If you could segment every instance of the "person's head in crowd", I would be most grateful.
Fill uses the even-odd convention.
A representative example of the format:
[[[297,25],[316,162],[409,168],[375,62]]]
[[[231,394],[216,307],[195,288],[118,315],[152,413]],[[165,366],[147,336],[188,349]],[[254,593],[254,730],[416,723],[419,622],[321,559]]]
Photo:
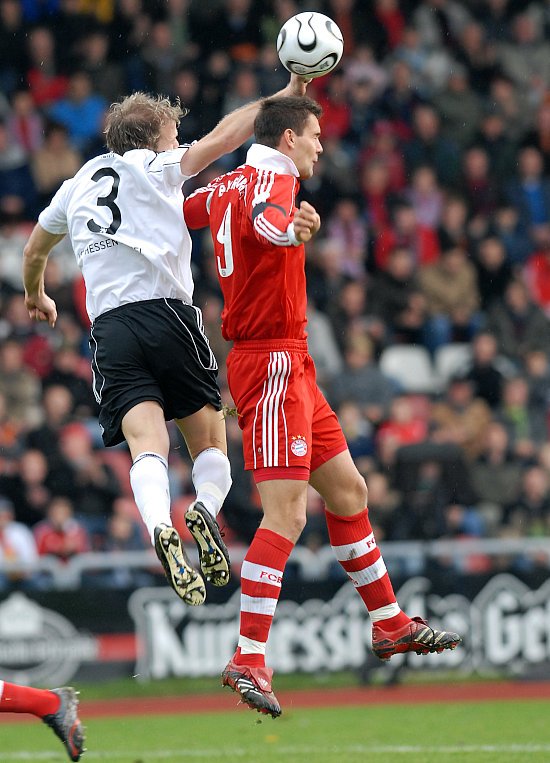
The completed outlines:
[[[498,236],[491,235],[481,240],[478,246],[477,256],[479,261],[487,271],[498,271],[506,260],[506,251],[502,242]]]
[[[538,181],[542,176],[544,169],[544,163],[543,158],[539,150],[532,146],[527,146],[519,151],[518,158],[518,168],[520,177],[523,182]]]
[[[23,452],[19,460],[18,469],[19,476],[24,483],[28,485],[44,485],[49,472],[49,467],[47,459],[42,451],[35,449],[28,449]]]
[[[341,289],[339,294],[338,301],[341,308],[349,320],[360,317],[366,313],[367,301],[366,291],[362,283],[356,280],[348,280]]]
[[[400,197],[391,203],[391,216],[392,226],[397,234],[401,236],[408,236],[413,234],[417,227],[417,220],[414,209],[411,203],[403,197]]]
[[[525,314],[528,310],[531,303],[528,290],[525,284],[518,278],[516,278],[510,282],[505,291],[504,298],[505,304],[509,311],[519,316]]]
[[[472,146],[463,154],[463,170],[466,181],[473,183],[486,180],[490,174],[490,165],[488,155],[484,148],[477,146]]]
[[[478,332],[472,341],[472,354],[474,362],[476,366],[487,366],[492,364],[495,360],[498,354],[498,343],[494,334],[489,331],[482,330]]]
[[[27,38],[27,51],[30,59],[31,67],[49,69],[51,63],[55,62],[55,39],[51,30],[45,26],[38,26],[30,31]]]
[[[390,251],[385,269],[394,281],[401,283],[409,283],[414,275],[416,270],[416,265],[413,252],[408,248],[404,246],[396,246]]]
[[[417,136],[421,141],[428,144],[432,143],[438,138],[440,131],[440,118],[435,108],[431,104],[423,103],[416,106],[413,113],[413,119],[414,129]]]
[[[367,365],[372,362],[374,353],[374,345],[367,333],[355,334],[348,338],[346,342],[345,353],[345,362],[349,370],[358,370],[363,368]]]
[[[547,380],[547,378],[550,372],[550,360],[544,350],[538,348],[534,348],[527,351],[523,358],[523,362],[526,374],[532,380],[539,378]],[[545,396],[550,395],[550,388]]]
[[[74,407],[74,398],[69,388],[64,385],[58,384],[50,384],[44,391],[42,401],[42,405],[44,410],[46,423],[51,427],[56,429],[62,426],[68,422]]]
[[[54,496],[48,505],[47,512],[47,518],[51,526],[56,530],[61,531],[65,530],[67,523],[74,519],[74,508],[70,498],[63,496]]]
[[[89,431],[86,426],[78,422],[72,422],[64,426],[60,432],[60,448],[63,455],[68,461],[77,465],[85,464],[93,454],[93,440]]]
[[[474,398],[474,383],[462,373],[457,373],[451,377],[448,385],[446,395],[447,400],[455,410],[463,410],[470,405]]]
[[[506,379],[503,386],[502,401],[502,405],[504,409],[513,410],[521,410],[527,408],[529,401],[529,385],[525,376],[521,375],[517,375]]]
[[[534,19],[529,12],[524,12],[516,15],[513,21],[511,30],[512,32],[514,42],[520,46],[529,46],[536,42],[540,39],[540,30],[538,29]]]
[[[391,86],[397,93],[406,93],[409,97],[414,93],[413,78],[411,67],[404,60],[395,60],[391,67]]]

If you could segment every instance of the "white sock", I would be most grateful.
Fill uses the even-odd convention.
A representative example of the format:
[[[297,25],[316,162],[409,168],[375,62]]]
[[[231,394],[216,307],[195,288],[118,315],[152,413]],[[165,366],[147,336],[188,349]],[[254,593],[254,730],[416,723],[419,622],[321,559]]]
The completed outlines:
[[[130,481],[136,503],[154,546],[154,528],[160,524],[171,526],[170,497],[168,475],[168,465],[166,459],[160,455],[152,452],[143,452],[136,457],[130,470]]]
[[[194,463],[192,471],[192,479],[198,499],[206,507],[213,517],[217,516],[231,487],[232,481],[229,461],[226,455],[220,450],[216,448],[207,448],[198,455]]]

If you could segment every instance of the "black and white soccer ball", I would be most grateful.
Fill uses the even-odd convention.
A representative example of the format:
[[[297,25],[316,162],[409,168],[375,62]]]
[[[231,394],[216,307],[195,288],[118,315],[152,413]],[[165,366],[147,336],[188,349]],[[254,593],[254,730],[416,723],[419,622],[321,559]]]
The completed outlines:
[[[280,30],[277,40],[277,51],[282,64],[288,71],[311,79],[325,75],[331,71],[338,65],[343,53],[344,42],[341,31],[335,22],[327,16],[317,12],[307,11],[299,13],[287,20]]]

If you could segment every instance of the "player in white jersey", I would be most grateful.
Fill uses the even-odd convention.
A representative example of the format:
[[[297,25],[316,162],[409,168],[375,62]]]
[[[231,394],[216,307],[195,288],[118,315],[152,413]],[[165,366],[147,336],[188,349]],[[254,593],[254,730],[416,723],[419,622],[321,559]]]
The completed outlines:
[[[130,477],[135,500],[171,586],[187,604],[203,604],[206,594],[204,578],[219,586],[229,581],[229,557],[215,518],[232,484],[221,399],[217,381],[217,364],[204,333],[200,309],[192,305],[191,241],[183,216],[182,184],[224,154],[234,150],[251,136],[259,100],[225,116],[209,134],[191,145],[178,146],[177,127],[184,111],[167,99],[136,93],[110,107],[105,130],[108,152],[86,163],[73,178],[65,182],[42,213],[25,247],[23,273],[26,306],[32,319],[56,323],[56,303],[44,291],[44,273],[50,251],[68,232],[86,286],[87,308],[92,324],[90,336],[94,392],[100,406],[99,418],[105,446],[127,441],[133,461]],[[165,421],[175,419],[193,460],[192,480],[198,497],[186,513],[186,522],[197,544],[201,574],[191,567],[171,518],[168,473],[169,437]],[[288,85],[279,95],[305,95],[306,82],[293,74]]]

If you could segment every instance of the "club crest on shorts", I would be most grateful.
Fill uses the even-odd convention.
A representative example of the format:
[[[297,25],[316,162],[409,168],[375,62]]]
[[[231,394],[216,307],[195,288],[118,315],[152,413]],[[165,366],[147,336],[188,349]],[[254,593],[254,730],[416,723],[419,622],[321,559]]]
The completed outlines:
[[[298,457],[302,457],[306,455],[308,450],[306,439],[301,435],[291,437],[292,442],[291,443],[290,448],[293,454]]]

